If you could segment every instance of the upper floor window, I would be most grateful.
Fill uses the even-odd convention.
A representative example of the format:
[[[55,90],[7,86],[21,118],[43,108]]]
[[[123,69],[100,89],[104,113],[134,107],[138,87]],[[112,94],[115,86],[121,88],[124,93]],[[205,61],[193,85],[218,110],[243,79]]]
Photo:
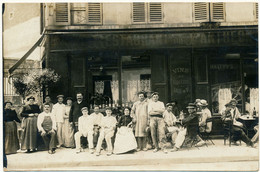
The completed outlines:
[[[132,19],[133,23],[162,23],[163,21],[162,4],[163,3],[150,3],[138,2],[134,2],[132,5]]]
[[[69,25],[70,23],[73,25],[92,24],[102,24],[102,4],[100,3],[70,3],[72,4],[64,3],[56,3],[56,24],[59,25]]]
[[[198,3],[194,3],[193,8],[194,21],[197,22],[218,22],[225,21],[225,3],[221,2],[210,3],[206,2],[196,2]]]

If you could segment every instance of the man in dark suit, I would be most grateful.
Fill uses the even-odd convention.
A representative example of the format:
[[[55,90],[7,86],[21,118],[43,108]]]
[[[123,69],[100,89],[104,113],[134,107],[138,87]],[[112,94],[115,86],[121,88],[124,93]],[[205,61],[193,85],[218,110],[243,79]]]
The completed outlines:
[[[88,107],[87,104],[88,103],[84,100],[83,99],[83,94],[79,92],[79,93],[76,94],[76,98],[77,100],[72,104],[69,116],[69,120],[70,124],[72,124],[74,128],[74,132],[77,132],[78,130],[78,118],[83,115],[82,114],[81,109],[84,107]]]

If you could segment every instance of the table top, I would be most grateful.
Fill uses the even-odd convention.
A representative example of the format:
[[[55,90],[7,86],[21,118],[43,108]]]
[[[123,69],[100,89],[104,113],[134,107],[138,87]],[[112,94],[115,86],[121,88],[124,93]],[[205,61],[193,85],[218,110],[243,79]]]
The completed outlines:
[[[256,120],[258,118],[252,117],[242,116],[238,118],[241,118],[239,119],[246,120]]]

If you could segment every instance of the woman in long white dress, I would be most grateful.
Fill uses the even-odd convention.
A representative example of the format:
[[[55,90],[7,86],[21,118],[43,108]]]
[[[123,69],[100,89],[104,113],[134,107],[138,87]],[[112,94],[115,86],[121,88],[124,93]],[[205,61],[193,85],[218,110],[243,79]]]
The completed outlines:
[[[74,130],[69,121],[69,115],[72,103],[72,99],[73,98],[69,97],[65,100],[67,100],[67,105],[66,103],[65,110],[64,121],[62,137],[64,138],[64,144],[62,144],[66,147],[71,148],[75,147],[74,136]]]
[[[128,107],[127,106],[124,110],[124,115],[119,118],[118,123],[118,129],[116,135],[114,146],[114,154],[119,154],[128,152],[137,148],[137,145],[136,140],[131,127],[132,121],[132,119],[130,115],[130,108]]]

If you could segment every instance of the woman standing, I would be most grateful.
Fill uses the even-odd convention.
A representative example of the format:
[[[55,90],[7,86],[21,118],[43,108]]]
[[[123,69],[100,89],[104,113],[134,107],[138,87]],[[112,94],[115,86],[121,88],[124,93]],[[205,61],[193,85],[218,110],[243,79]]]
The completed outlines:
[[[21,149],[23,150],[27,150],[28,154],[30,152],[36,151],[37,145],[37,118],[40,112],[40,109],[38,105],[34,104],[35,103],[35,99],[32,95],[31,97],[27,98],[27,100],[29,103],[28,105],[24,106],[22,111],[21,116],[24,117],[22,125],[22,127],[24,130],[22,137],[22,142]]]
[[[119,128],[116,135],[114,147],[114,153],[117,154],[128,152],[137,148],[137,145],[135,137],[133,133],[132,128],[130,128],[130,126],[132,123],[132,119],[130,115],[130,110],[132,110],[128,107],[125,107],[124,110],[124,115],[119,118],[118,124],[118,128]]]
[[[17,152],[18,149],[19,151],[19,142],[17,134],[17,127],[16,122],[21,122],[17,115],[16,111],[11,109],[12,105],[12,103],[10,102],[6,102],[4,108],[5,108],[3,112],[4,124],[4,134],[5,143],[4,141],[5,149],[5,154],[12,154]]]
[[[62,131],[63,131],[62,134],[63,135],[62,138],[64,138],[64,142],[63,142],[65,147],[71,148],[75,147],[74,138],[74,130],[69,121],[69,115],[72,103],[72,99],[71,97],[67,97],[66,102],[67,100],[67,103],[65,107],[64,123]]]

